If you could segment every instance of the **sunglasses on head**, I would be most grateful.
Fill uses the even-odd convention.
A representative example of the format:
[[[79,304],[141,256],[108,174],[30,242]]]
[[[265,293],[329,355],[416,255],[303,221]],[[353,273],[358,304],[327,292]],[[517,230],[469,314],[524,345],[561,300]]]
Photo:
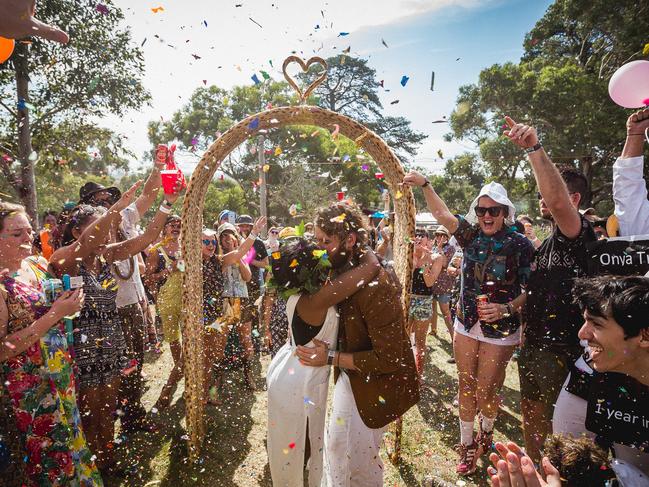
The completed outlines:
[[[478,217],[483,217],[488,212],[490,216],[495,217],[499,216],[504,209],[504,206],[484,207],[477,206],[475,209],[475,212]]]
[[[205,246],[206,244],[206,246],[211,244],[215,246],[217,245],[217,240],[215,239],[203,239],[202,241]]]

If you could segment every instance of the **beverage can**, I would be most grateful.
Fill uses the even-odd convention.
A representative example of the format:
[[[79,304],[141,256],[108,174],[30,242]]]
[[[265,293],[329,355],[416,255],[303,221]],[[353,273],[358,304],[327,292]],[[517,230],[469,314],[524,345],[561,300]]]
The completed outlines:
[[[478,295],[476,299],[477,299],[477,303],[480,305],[481,304],[485,304],[489,303],[489,299],[488,295],[484,294],[480,294],[482,295]]]
[[[168,147],[164,144],[158,144],[157,148],[156,149],[156,160],[160,163],[165,163],[167,162],[168,154]]]

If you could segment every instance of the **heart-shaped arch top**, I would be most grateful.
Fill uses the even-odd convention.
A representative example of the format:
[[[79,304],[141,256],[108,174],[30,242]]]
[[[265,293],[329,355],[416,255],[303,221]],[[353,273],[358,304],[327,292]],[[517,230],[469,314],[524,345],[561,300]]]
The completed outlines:
[[[305,103],[312,91],[326,79],[328,66],[325,60],[320,57],[313,57],[305,61],[297,56],[288,56],[285,60],[282,67],[283,73],[286,80],[289,84],[298,94],[300,98],[300,103]],[[321,65],[324,69],[323,73],[316,80],[311,83],[303,93],[291,76],[287,72],[287,66],[294,62],[297,63],[302,69],[306,73],[311,65],[316,64]]]

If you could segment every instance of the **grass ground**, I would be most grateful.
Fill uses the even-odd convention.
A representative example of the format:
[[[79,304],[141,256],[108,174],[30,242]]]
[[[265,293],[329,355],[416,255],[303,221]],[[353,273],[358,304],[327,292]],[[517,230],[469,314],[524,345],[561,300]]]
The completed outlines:
[[[106,486],[204,486],[272,486],[265,450],[267,394],[263,391],[252,393],[246,389],[240,370],[227,374],[224,384],[223,407],[208,407],[208,433],[203,454],[199,462],[189,463],[184,438],[184,408],[181,384],[169,409],[154,416],[161,427],[158,433],[139,433],[131,437],[118,439],[117,454],[124,463],[132,466],[132,473],[126,480],[106,479]],[[423,389],[421,402],[404,416],[401,462],[397,466],[390,464],[384,446],[385,486],[419,486],[427,475],[431,475],[452,485],[487,486],[484,461],[474,476],[460,479],[455,474],[455,454],[452,447],[459,440],[457,409],[451,405],[456,389],[456,377],[455,366],[446,362],[451,352],[451,343],[446,331],[440,326],[440,336],[428,338],[429,354],[425,375],[429,388]],[[510,363],[504,388],[501,412],[496,424],[495,438],[521,441],[518,374],[515,363]],[[145,408],[150,409],[155,401],[171,367],[171,356],[167,347],[160,355],[149,355],[144,370],[149,388],[144,397]],[[258,385],[262,384],[269,357],[262,356],[258,365]],[[386,436],[386,444],[393,444],[393,434],[391,429]]]

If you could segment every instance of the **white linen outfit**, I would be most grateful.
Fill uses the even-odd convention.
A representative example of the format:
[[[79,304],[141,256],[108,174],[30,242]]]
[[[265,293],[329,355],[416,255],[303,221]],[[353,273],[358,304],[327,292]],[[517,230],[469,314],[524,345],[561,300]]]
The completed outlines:
[[[333,408],[329,419],[325,447],[325,467],[327,487],[379,487],[383,485],[383,463],[380,456],[380,449],[382,438],[387,426],[375,429],[367,427],[361,418],[356,404],[348,375],[343,370],[335,384],[333,400]]]
[[[310,447],[310,458],[308,464],[308,487],[320,487],[322,480],[325,425],[330,366],[314,367],[302,365],[296,355],[296,345],[290,328],[300,294],[288,297],[286,309],[289,325],[289,341],[280,349],[271,362],[267,375],[268,409],[267,447],[273,487],[303,487],[303,472],[307,427]],[[330,344],[336,344],[339,320],[336,308],[332,306],[328,309],[324,323],[315,338]],[[311,340],[306,346],[314,347]]]

